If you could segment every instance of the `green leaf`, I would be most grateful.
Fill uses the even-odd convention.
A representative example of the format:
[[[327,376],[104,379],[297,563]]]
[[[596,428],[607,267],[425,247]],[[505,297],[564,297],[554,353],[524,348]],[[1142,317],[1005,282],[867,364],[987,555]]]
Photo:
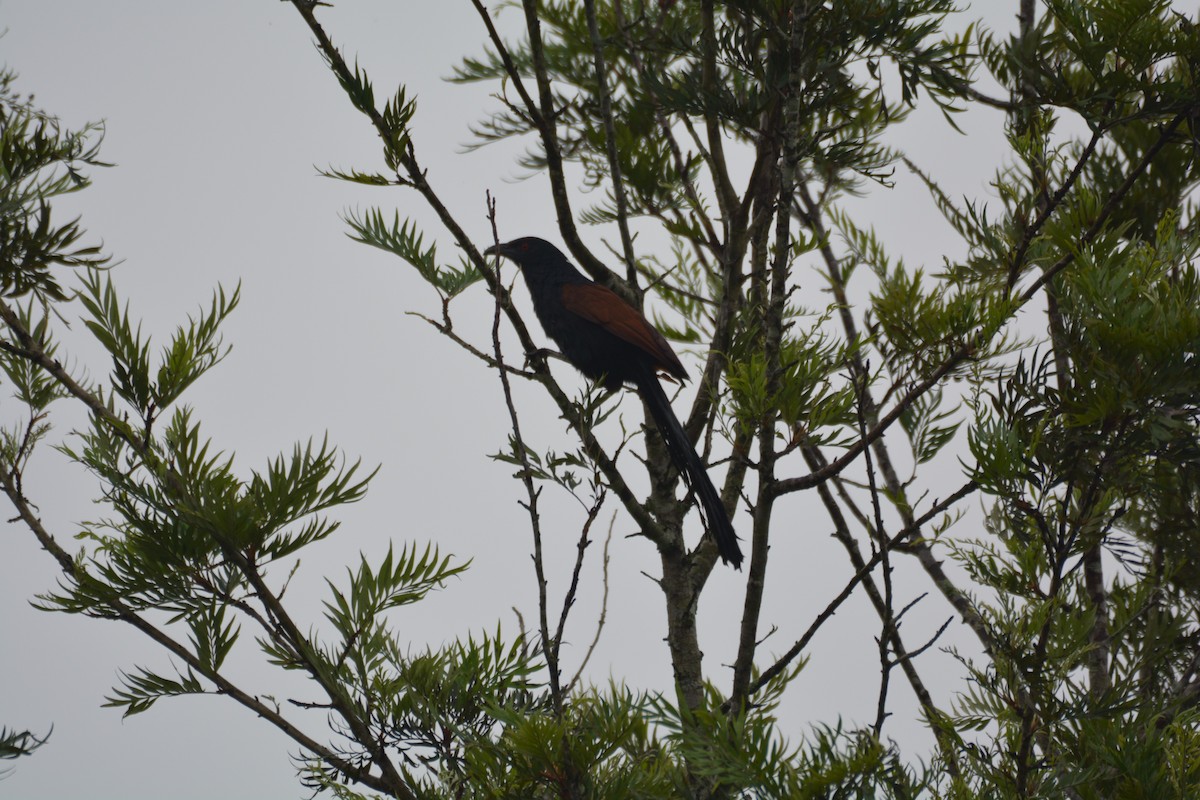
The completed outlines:
[[[206,693],[198,678],[189,668],[185,673],[176,673],[176,678],[167,678],[140,667],[131,672],[121,671],[121,684],[106,697],[105,707],[124,708],[123,716],[128,717],[148,710],[157,700],[167,697]]]
[[[461,259],[459,268],[437,266],[436,243],[425,247],[423,236],[411,220],[402,221],[397,211],[389,224],[380,209],[371,209],[363,214],[356,212],[347,212],[344,217],[352,231],[350,238],[397,255],[412,266],[446,298],[452,298],[483,277],[466,259]]]

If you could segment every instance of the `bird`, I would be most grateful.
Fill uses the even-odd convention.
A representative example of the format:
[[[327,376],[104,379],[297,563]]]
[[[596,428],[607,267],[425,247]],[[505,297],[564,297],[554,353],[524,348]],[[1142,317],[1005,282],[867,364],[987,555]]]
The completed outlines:
[[[743,556],[729,516],[707,472],[705,463],[698,455],[673,410],[658,377],[660,372],[684,382],[689,375],[661,333],[635,308],[612,291],[583,275],[554,244],[536,237],[524,237],[489,247],[484,254],[506,257],[518,265],[531,295],[534,310],[546,334],[556,343],[565,359],[590,380],[613,392],[631,384],[647,406],[676,468],[694,493],[722,560],[740,570]]]

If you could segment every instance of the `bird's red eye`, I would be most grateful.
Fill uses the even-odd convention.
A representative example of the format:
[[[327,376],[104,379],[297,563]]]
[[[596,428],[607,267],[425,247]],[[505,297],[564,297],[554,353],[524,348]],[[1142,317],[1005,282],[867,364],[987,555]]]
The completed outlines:
[[[526,252],[529,250],[530,246],[528,242],[526,242],[521,244],[521,250]]]

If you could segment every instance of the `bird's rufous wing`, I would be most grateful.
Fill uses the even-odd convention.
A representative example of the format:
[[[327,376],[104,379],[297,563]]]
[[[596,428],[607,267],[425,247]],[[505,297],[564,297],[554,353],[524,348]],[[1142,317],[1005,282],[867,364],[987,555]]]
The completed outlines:
[[[642,314],[610,290],[597,284],[568,284],[562,287],[563,306],[569,311],[603,328],[619,338],[635,346],[651,357],[654,367],[680,379],[686,379],[687,373],[678,358],[664,338]]]

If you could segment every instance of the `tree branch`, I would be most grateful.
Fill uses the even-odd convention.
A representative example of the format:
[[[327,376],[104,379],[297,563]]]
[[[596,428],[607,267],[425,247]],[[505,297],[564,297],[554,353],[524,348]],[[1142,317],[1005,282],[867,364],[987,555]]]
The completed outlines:
[[[963,498],[979,489],[976,483],[969,481],[948,497],[934,505],[930,510],[887,540],[855,574],[810,625],[801,638],[769,667],[760,674],[750,687],[749,694],[753,695],[789,666],[802,652],[824,623],[831,618],[840,606],[853,592],[857,585],[865,579],[882,560],[882,552],[885,547],[890,548],[918,535],[923,526]]]
[[[628,207],[617,148],[615,127],[603,45],[600,35],[596,13],[595,0],[584,0],[589,35],[592,42],[601,115],[605,132],[605,143],[617,212],[617,221],[626,267],[626,281],[635,295],[640,295],[637,266],[628,223]]]
[[[106,596],[103,601],[114,618],[135,628],[212,683],[218,692],[229,697],[275,727],[299,745],[336,769],[348,778],[377,791],[391,793],[400,798],[414,798],[403,784],[396,784],[338,755],[335,751],[311,738],[283,716],[272,706],[245,692],[218,672],[211,669],[183,645],[130,609],[118,597]],[[50,534],[16,485],[11,471],[0,463],[0,488],[12,503],[19,516],[42,546],[58,563],[64,574],[71,580],[103,595],[109,595],[106,585],[92,579],[58,543],[54,536]]]

